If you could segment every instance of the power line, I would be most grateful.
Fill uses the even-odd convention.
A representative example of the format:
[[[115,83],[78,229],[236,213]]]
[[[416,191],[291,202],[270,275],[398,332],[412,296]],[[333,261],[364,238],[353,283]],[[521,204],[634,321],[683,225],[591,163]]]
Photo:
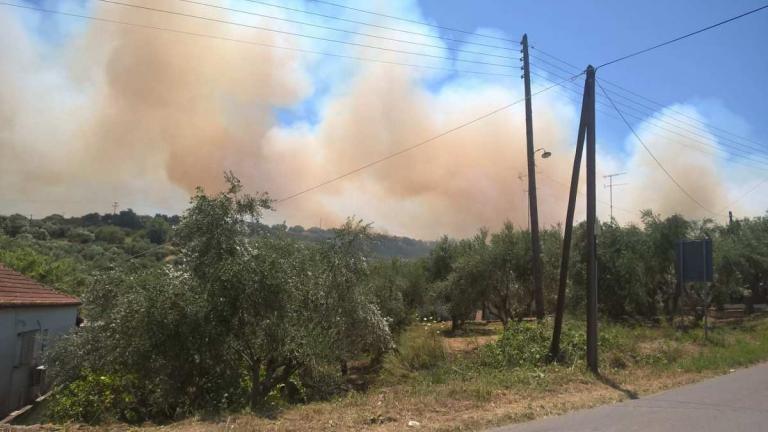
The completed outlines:
[[[685,131],[704,138],[708,138],[708,136],[702,136],[699,132],[716,137],[722,142],[727,142],[733,145],[726,145],[729,147],[737,146],[744,151],[751,153],[755,153],[762,157],[768,156],[768,148],[757,147],[722,135],[716,132],[719,129],[711,125],[701,122],[702,126],[695,125],[680,119],[671,108],[663,107],[665,117],[678,123],[678,125],[673,124],[664,119],[657,119],[660,121],[671,125]],[[614,92],[613,94],[633,104],[642,108],[643,110],[633,107],[629,108],[636,111],[652,113],[654,115],[660,112],[659,111],[645,105],[619,93]],[[624,103],[619,104],[630,107]]]
[[[722,211],[724,211],[730,209],[734,205],[756,190],[757,190],[757,188],[768,182],[768,177],[767,177],[762,180],[756,184],[737,198],[728,204]]]
[[[391,52],[425,57],[444,60],[508,68],[516,68],[516,66],[505,64],[461,59],[409,51],[407,51],[354,42],[345,41],[293,32],[246,24],[214,18],[155,8],[147,6],[124,3],[112,0],[97,0],[103,2],[126,7],[146,10],[161,13],[214,22],[223,24],[243,27],[304,38],[348,45]]]
[[[515,68],[519,67],[506,64],[462,59],[409,51],[404,51],[396,49],[361,43],[345,41],[282,30],[274,29],[267,27],[245,24],[214,18],[156,8],[147,6],[124,3],[113,0],[97,0],[102,2],[132,8],[179,16],[224,24],[237,26],[292,36],[348,45],[384,51],[451,61],[509,68]]]
[[[673,115],[667,114],[667,116],[683,125],[688,126],[718,137],[722,140],[728,141],[750,150],[768,154],[768,147],[758,142],[718,127],[709,124],[695,117],[674,109],[664,104],[657,102],[610,81],[603,80],[603,82],[621,90],[658,106],[665,110],[680,116],[690,119],[699,124],[699,125],[683,120]],[[537,60],[569,75],[580,69],[567,62],[560,60],[563,63],[569,65],[572,69],[565,69],[544,59],[539,58],[535,56],[530,56],[537,59]],[[652,113],[656,113],[658,109],[651,107],[621,93],[614,93],[614,95],[619,97]],[[735,138],[729,138],[716,134],[713,130],[720,131]],[[560,78],[558,74],[540,67],[539,68]],[[741,142],[744,141],[757,145],[757,147]],[[547,54],[548,57],[557,58],[548,54]],[[628,106],[624,104],[618,103],[621,105]],[[738,138],[740,141],[733,139]]]
[[[651,128],[669,132],[679,136],[687,140],[721,153],[724,155],[742,159],[757,164],[768,164],[768,163],[753,159],[740,153],[730,153],[725,150],[707,143],[697,140],[689,136],[656,124],[650,119],[636,115],[628,114],[632,118],[646,123]],[[735,163],[739,163],[754,169],[762,171],[766,171],[766,165],[756,166],[738,160],[734,160]],[[685,144],[679,144],[681,145],[703,153],[719,156],[711,151],[706,151],[699,147]],[[622,119],[598,107],[597,111],[609,117],[618,120]],[[545,76],[534,71],[531,73],[549,82],[555,82]],[[575,96],[568,94],[564,95],[576,103],[581,102]],[[580,93],[569,87],[563,86],[563,88],[575,94]],[[610,105],[601,101],[596,101],[602,106],[606,106],[610,108]],[[661,136],[657,131],[649,132],[656,136]]]
[[[656,117],[657,112],[650,110],[647,112],[621,102],[616,103],[640,114],[628,114],[637,120],[646,121],[648,125],[677,135],[718,151],[730,156],[741,157],[752,162],[760,164],[768,164],[768,154],[759,149],[754,148],[739,142],[727,138],[712,132],[703,128],[697,128],[701,133],[675,124],[668,120]],[[718,138],[718,142],[722,148],[718,147],[706,142],[698,140],[691,135],[707,139],[711,136]],[[558,78],[563,78],[563,76],[538,66],[537,68],[546,72]],[[564,88],[574,93],[580,94],[582,93],[569,86],[564,86]],[[537,76],[551,82],[547,77],[539,73],[532,72]],[[672,130],[663,126],[657,124],[662,123],[676,129]],[[672,120],[680,121],[672,115],[665,115]],[[602,105],[609,107],[606,102],[596,101]],[[725,148],[737,153],[732,153],[722,149]],[[755,160],[753,157],[761,158],[766,160]],[[722,142],[724,141],[732,143],[732,145]],[[677,132],[682,130],[684,133]],[[641,117],[640,115],[648,117]]]
[[[411,64],[391,61],[371,59],[345,55],[341,54],[329,53],[303,49],[299,48],[285,47],[255,42],[216,36],[159,27],[141,25],[100,18],[62,12],[5,3],[1,4],[52,13],[57,13],[87,19],[93,19],[113,23],[166,31],[190,35],[250,44],[265,47],[323,55],[349,59],[353,60],[395,65],[433,70],[439,70],[460,73],[464,73],[484,75],[512,77],[516,75],[481,71],[465,70],[424,65]],[[538,52],[550,57],[557,59],[563,63],[572,66],[571,64],[559,59],[555,56],[543,52],[538,48]],[[138,6],[106,0],[100,0],[110,3],[118,4],[129,7],[140,7]],[[180,0],[202,5],[216,7],[218,6],[187,0]],[[617,95],[641,106],[647,107],[623,95]],[[572,73],[572,71],[568,71],[541,59],[544,62],[568,73]],[[155,10],[159,12],[178,14],[176,12],[161,10]],[[398,51],[406,54],[423,55],[419,53],[406,52]],[[202,19],[209,19],[205,17],[189,16]],[[659,119],[660,122],[670,123],[663,119]],[[439,58],[450,60],[447,56]],[[237,23],[230,23],[236,25],[244,25]],[[307,35],[301,35],[305,37],[312,37]],[[341,43],[347,43],[342,41],[335,41]],[[697,133],[685,130],[688,132],[696,134]],[[721,139],[728,140],[727,138],[721,137]],[[739,143],[741,146],[748,147],[744,145]],[[757,149],[750,148],[752,151]],[[712,133],[707,130],[706,133]],[[682,123],[688,124],[686,121]],[[732,139],[728,141],[734,142]],[[510,67],[512,66],[500,65]]]
[[[518,59],[505,55],[501,55],[450,47],[443,45],[427,44],[411,40],[395,38],[357,31],[337,28],[308,22],[286,18],[282,18],[241,9],[234,8],[211,4],[194,0],[177,0],[186,3],[209,7],[227,11],[246,14],[285,22],[313,27],[328,30],[380,39],[389,41],[445,50],[454,52],[485,56],[517,61]]]
[[[596,69],[625,60],[673,43],[712,29],[747,16],[762,10],[768,8],[768,4],[762,6],[741,14],[714,24],[661,43],[652,46],[604,63],[597,67]]]
[[[14,4],[0,1],[0,5],[40,12],[65,16],[82,19],[150,30],[161,31],[197,37],[251,45],[303,53],[326,56],[358,61],[401,66],[421,69],[445,71],[451,72],[506,77],[519,77],[515,74],[469,70],[398,62],[360,57],[348,55],[290,47],[281,46],[246,40],[221,36],[149,25],[134,23],[106,18],[61,11],[30,6]]]
[[[354,174],[363,170],[427,144],[456,131],[494,115],[526,100],[526,98],[522,98],[511,103],[475,118],[415,144],[363,165],[345,173],[277,200],[276,203],[284,202]],[[545,88],[532,93],[531,97],[538,95],[564,83],[567,79],[562,82],[553,84]],[[568,80],[574,80],[584,72],[573,76]]]
[[[638,141],[646,151],[672,182],[692,201],[704,210],[714,215],[720,215],[706,207],[688,192],[661,163],[646,145],[631,125],[626,119],[623,114],[616,105],[607,93],[598,80],[597,82],[605,96],[611,103],[613,107]]]
[[[249,2],[283,9],[313,15],[364,25],[395,31],[413,34],[423,36],[437,38],[474,45],[482,46],[513,51],[517,50],[507,47],[499,46],[461,40],[410,31],[369,23],[344,18],[295,8],[288,7],[258,0],[243,0]],[[491,39],[512,43],[516,45],[520,42],[518,41],[506,38],[489,35],[485,35],[466,30],[438,25],[422,21],[414,20],[361,9],[326,1],[314,0],[314,3],[324,4],[368,14],[421,25],[433,28],[476,36]]]
[[[712,125],[686,113],[672,108],[668,105],[649,98],[639,93],[622,86],[615,82],[604,79],[601,79],[602,82],[629,94],[666,110],[682,117],[684,117],[709,129],[713,129],[732,136],[733,137],[756,145],[763,150],[768,149],[768,146],[752,139],[722,128]],[[532,44],[531,48],[535,50],[540,54],[557,61],[572,68],[568,70],[556,66],[552,66],[566,73],[571,74],[581,69],[571,63],[566,61],[559,57],[544,51]],[[638,102],[631,98],[621,94],[613,93],[622,98],[652,111],[656,110]],[[677,120],[682,123],[697,127],[691,123],[681,120]],[[545,63],[552,65],[551,61]]]

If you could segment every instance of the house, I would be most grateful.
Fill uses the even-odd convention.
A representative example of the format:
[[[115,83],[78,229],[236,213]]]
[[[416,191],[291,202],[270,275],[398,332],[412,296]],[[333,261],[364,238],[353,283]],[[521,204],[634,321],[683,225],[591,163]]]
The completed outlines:
[[[63,334],[73,329],[78,318],[78,308],[81,303],[77,298],[62,294],[0,264],[0,419],[17,409],[26,405],[47,390],[45,380],[45,366],[41,364],[42,356],[55,336]]]

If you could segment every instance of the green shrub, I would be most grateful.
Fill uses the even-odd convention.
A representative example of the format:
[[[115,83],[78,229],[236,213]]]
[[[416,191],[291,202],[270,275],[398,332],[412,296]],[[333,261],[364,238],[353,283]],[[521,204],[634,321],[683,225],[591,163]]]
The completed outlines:
[[[480,362],[487,366],[500,367],[528,367],[542,364],[546,359],[551,335],[548,331],[548,327],[537,323],[519,322],[510,322],[497,342],[483,346],[480,351]]]
[[[93,242],[95,239],[95,235],[89,231],[81,228],[77,228],[70,231],[67,235],[67,237],[70,242],[83,244]]]
[[[28,233],[36,240],[42,241],[46,241],[50,239],[50,235],[49,234],[45,229],[37,227],[33,228],[31,228]]]
[[[48,407],[49,416],[55,421],[68,421],[72,420],[92,424],[99,423],[109,420],[118,420],[134,423],[142,420],[147,416],[138,408],[137,401],[135,379],[129,376],[101,375],[87,372],[84,376],[61,389],[54,394]]]
[[[122,244],[125,239],[125,235],[124,231],[120,228],[115,226],[104,226],[98,228],[95,233],[95,239],[98,241],[107,243],[112,244]]]
[[[445,362],[447,358],[443,343],[442,337],[434,330],[430,324],[425,325],[416,325],[409,328],[398,338],[398,343],[395,348],[394,352],[389,354],[385,360],[385,369],[392,373],[396,373],[399,371],[410,371],[410,372],[434,368]]]
[[[506,367],[537,367],[545,364],[548,358],[552,332],[552,323],[548,321],[543,323],[531,322],[510,322],[505,329],[499,340],[494,343],[485,345],[480,349],[478,358],[481,365],[499,368]],[[561,356],[559,363],[571,366],[584,360],[586,351],[586,336],[583,323],[577,322],[563,327],[561,335]],[[607,325],[604,330],[599,333],[599,344],[601,352],[608,352],[622,345],[615,330]]]

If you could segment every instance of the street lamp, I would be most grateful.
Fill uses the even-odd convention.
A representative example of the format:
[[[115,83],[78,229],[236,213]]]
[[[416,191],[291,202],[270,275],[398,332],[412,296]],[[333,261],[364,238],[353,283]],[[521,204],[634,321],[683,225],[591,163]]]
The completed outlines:
[[[537,152],[542,151],[541,158],[544,159],[549,158],[552,154],[552,153],[543,148],[539,148],[534,151],[534,156]]]

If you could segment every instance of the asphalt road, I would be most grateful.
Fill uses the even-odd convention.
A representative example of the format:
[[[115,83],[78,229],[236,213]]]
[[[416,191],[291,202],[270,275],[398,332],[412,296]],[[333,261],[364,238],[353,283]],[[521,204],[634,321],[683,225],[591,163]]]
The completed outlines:
[[[741,370],[722,376],[650,396],[615,404],[575,412],[560,416],[494,429],[493,432],[552,432],[556,431],[581,432],[618,432],[645,431],[652,432],[719,431],[734,432],[747,431],[751,432],[768,431],[768,363]]]

